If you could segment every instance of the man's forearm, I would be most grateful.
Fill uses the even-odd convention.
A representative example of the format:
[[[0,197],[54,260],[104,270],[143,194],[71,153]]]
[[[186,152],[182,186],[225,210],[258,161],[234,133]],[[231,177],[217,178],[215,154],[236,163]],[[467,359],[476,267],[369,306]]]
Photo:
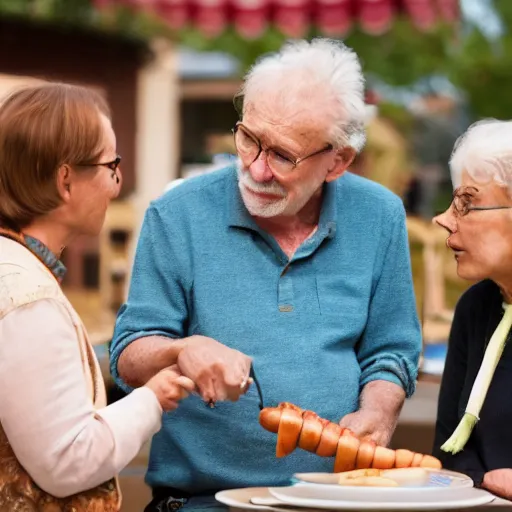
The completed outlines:
[[[139,387],[144,385],[155,375],[161,370],[174,364],[176,364],[178,356],[185,344],[184,339],[172,339],[159,336],[152,336],[138,339],[133,342],[126,347],[121,354],[118,361],[118,372],[122,380],[131,387]]]
[[[360,402],[360,410],[369,410],[382,413],[383,417],[389,418],[389,421],[395,425],[405,400],[405,392],[403,388],[391,382],[383,380],[375,380],[365,385],[361,393]]]
[[[372,440],[378,444],[384,446],[388,445],[396,427],[398,417],[404,402],[405,396],[405,391],[399,386],[390,382],[382,380],[376,380],[365,385],[360,395],[360,406],[358,411],[345,415],[340,421],[340,426],[344,428],[348,428],[362,439],[368,439]]]

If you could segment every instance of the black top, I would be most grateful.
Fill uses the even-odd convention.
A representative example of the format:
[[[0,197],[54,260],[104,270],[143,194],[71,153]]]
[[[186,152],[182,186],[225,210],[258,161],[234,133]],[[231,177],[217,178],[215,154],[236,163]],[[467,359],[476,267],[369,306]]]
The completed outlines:
[[[507,343],[492,380],[477,423],[463,451],[455,455],[440,451],[440,446],[450,437],[464,413],[472,387],[483,359],[485,349],[503,315],[503,299],[497,285],[488,279],[473,286],[463,294],[457,305],[450,335],[447,357],[440,392],[433,454],[441,460],[445,468],[465,473],[473,479],[476,485],[481,484],[485,472],[496,469],[512,467],[512,343]]]

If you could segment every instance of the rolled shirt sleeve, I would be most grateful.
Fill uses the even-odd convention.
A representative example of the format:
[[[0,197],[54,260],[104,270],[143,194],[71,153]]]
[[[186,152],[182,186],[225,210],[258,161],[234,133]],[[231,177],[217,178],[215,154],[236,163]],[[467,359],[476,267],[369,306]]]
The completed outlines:
[[[379,261],[369,308],[367,324],[357,349],[357,354],[361,370],[360,383],[361,387],[374,380],[386,380],[401,386],[409,398],[415,390],[419,358],[422,346],[420,325],[418,319],[412,277],[407,229],[405,219],[405,211],[401,203],[394,202],[395,209],[391,211],[390,217],[392,221],[390,234],[381,241],[383,257]]]
[[[148,388],[141,388],[129,396],[105,408],[95,410],[84,375],[79,345],[75,329],[67,310],[55,300],[45,299],[14,310],[0,321],[0,420],[16,457],[34,481],[45,491],[57,497],[64,497],[93,488],[117,475],[137,454],[145,441],[160,429],[162,410],[154,393]]]

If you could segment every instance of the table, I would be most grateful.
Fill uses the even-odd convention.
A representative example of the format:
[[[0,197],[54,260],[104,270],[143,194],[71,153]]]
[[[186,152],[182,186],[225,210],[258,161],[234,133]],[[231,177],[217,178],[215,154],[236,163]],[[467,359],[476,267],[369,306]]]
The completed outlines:
[[[440,509],[431,512],[452,512],[456,511],[461,512],[499,512],[507,510],[512,510],[512,502],[505,500],[498,499],[488,505],[458,509]],[[247,512],[247,510],[245,509],[230,507],[219,507],[218,512]],[[297,509],[287,508],[286,512],[308,512],[309,509]],[[215,509],[208,509],[208,512],[217,512],[216,507]]]
[[[195,503],[189,503],[183,512],[250,512],[249,509],[234,507],[230,507],[218,502],[213,497],[195,498]],[[474,507],[455,509],[449,509],[464,512],[499,512],[507,510],[512,510],[512,502],[498,498],[496,498],[491,504]],[[236,491],[241,501],[247,504],[252,496],[270,496],[265,488],[256,488],[252,489],[241,489]],[[122,511],[131,510],[141,512],[150,499],[139,502],[138,508],[128,506],[134,504],[127,501],[134,497],[131,495],[125,496]],[[290,506],[281,508],[284,512],[318,512],[318,509],[311,509]],[[448,509],[439,509],[435,512],[447,512]]]
[[[458,510],[463,512],[467,512],[471,511],[476,512],[498,512],[506,510],[512,510],[512,502],[498,498],[496,498],[491,504],[481,506],[455,509],[438,509],[437,512],[442,512],[445,510]],[[270,496],[264,487],[259,489],[240,489],[238,496],[241,501],[249,503],[250,498],[255,495],[262,496]],[[221,505],[218,507],[214,507],[215,512],[237,512],[248,511],[244,508],[230,507]],[[282,508],[288,512],[306,512],[314,510],[310,509],[288,506],[290,507]],[[208,512],[214,512],[209,507]]]

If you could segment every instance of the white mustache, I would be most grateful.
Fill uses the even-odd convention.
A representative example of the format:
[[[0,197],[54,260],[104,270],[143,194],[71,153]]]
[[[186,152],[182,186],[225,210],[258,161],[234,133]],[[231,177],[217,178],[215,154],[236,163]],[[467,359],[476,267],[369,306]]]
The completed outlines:
[[[286,197],[286,192],[278,183],[274,181],[270,183],[266,184],[256,182],[252,179],[251,174],[246,170],[242,170],[239,166],[238,171],[238,175],[240,183],[246,187],[254,192],[259,193],[274,195],[282,197]]]

